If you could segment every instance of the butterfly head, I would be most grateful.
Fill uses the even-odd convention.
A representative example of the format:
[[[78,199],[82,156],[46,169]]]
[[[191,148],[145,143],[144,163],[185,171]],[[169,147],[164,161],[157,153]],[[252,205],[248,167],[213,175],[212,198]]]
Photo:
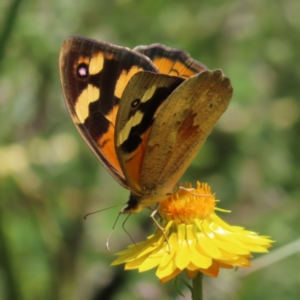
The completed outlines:
[[[136,195],[135,195],[132,193],[130,193],[129,199],[126,205],[120,212],[122,214],[133,213],[137,213],[141,211],[143,207],[140,204],[140,199],[143,197]]]
[[[174,189],[171,188],[169,192],[166,191],[168,190],[164,187],[156,186],[151,188],[145,188],[142,190],[142,194],[138,195],[134,193],[131,191],[128,202],[127,202],[126,206],[122,209],[120,213],[122,214],[131,213],[136,213],[140,212],[143,208],[148,208],[155,204],[157,204],[161,202],[170,192],[171,194]]]

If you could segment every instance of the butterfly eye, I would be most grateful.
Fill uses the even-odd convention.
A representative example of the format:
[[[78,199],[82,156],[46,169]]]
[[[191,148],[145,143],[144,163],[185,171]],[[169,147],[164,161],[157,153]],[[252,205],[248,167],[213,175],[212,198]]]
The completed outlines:
[[[84,79],[88,77],[89,75],[88,69],[88,65],[84,63],[82,63],[78,65],[77,70],[77,75],[80,79]]]
[[[140,104],[140,99],[136,99],[131,103],[131,107],[134,108]]]

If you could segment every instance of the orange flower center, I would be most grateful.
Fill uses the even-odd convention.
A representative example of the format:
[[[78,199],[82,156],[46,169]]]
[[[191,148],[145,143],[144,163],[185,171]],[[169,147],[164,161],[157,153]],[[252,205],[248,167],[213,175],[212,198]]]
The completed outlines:
[[[162,218],[168,220],[168,221],[173,220],[177,224],[185,223],[186,224],[193,224],[195,219],[203,220],[209,218],[213,214],[215,207],[216,201],[213,194],[211,194],[210,187],[206,184],[200,184],[198,181],[195,189],[189,184],[186,185],[186,188],[180,187],[177,192],[167,197],[159,204],[158,211]]]

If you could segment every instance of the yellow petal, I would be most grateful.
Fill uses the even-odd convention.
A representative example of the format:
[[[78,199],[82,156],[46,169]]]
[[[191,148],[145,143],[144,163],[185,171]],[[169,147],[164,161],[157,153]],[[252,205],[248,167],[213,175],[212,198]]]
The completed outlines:
[[[186,268],[188,270],[194,271],[199,270],[199,267],[195,265],[191,262]]]
[[[196,250],[197,248],[198,240],[197,242],[195,234],[196,235],[194,231],[194,227],[191,225],[186,225],[186,229],[187,235],[188,245],[190,252],[190,261],[199,268],[203,268],[205,269],[209,267],[212,263],[212,258],[207,256],[202,255],[201,253]]]
[[[225,250],[226,251],[236,254],[241,255],[245,255],[249,254],[249,251],[246,250],[241,248],[234,244],[228,242],[220,241],[216,239],[214,239],[214,243],[220,248]]]
[[[161,261],[161,257],[150,257],[152,256],[148,257],[144,262],[142,262],[139,268],[139,272],[143,272],[151,269],[159,265],[160,261]]]
[[[218,247],[213,243],[211,239],[207,238],[203,233],[198,233],[197,236],[198,244],[201,249],[206,253],[213,258],[217,259],[222,257],[222,254]]]
[[[159,275],[162,275],[157,273],[159,272],[156,272],[157,277],[160,278],[160,282],[163,283],[164,283],[172,279],[178,275],[181,271],[182,270],[176,269],[172,272],[174,273],[168,274],[170,275],[160,277]]]
[[[182,243],[180,248],[176,255],[175,259],[176,263],[176,265],[179,269],[183,270],[190,262],[190,260],[191,254],[188,247],[187,242],[185,239]]]
[[[127,262],[125,265],[125,270],[127,270],[138,269],[141,264],[147,259],[147,256],[143,257],[142,257],[138,259],[134,260],[130,262]]]
[[[163,266],[162,268],[159,264],[159,266],[157,270],[156,275],[160,278],[166,277],[173,273],[177,269],[174,258],[173,260],[170,260],[168,264]]]

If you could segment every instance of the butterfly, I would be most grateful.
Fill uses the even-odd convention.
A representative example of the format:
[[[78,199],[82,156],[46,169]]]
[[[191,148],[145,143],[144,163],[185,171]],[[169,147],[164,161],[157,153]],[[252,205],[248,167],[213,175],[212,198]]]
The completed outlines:
[[[189,54],[181,50],[171,48],[158,44],[147,46],[139,46],[131,49],[78,36],[71,36],[65,40],[62,46],[59,59],[61,83],[66,104],[72,119],[83,138],[108,171],[120,185],[130,190],[130,196],[126,206],[122,209],[121,213],[138,212],[144,208],[160,202],[173,191],[178,181],[198,152],[217,121],[227,108],[233,92],[229,79],[223,75],[221,70],[209,71],[205,65],[191,58]]]

